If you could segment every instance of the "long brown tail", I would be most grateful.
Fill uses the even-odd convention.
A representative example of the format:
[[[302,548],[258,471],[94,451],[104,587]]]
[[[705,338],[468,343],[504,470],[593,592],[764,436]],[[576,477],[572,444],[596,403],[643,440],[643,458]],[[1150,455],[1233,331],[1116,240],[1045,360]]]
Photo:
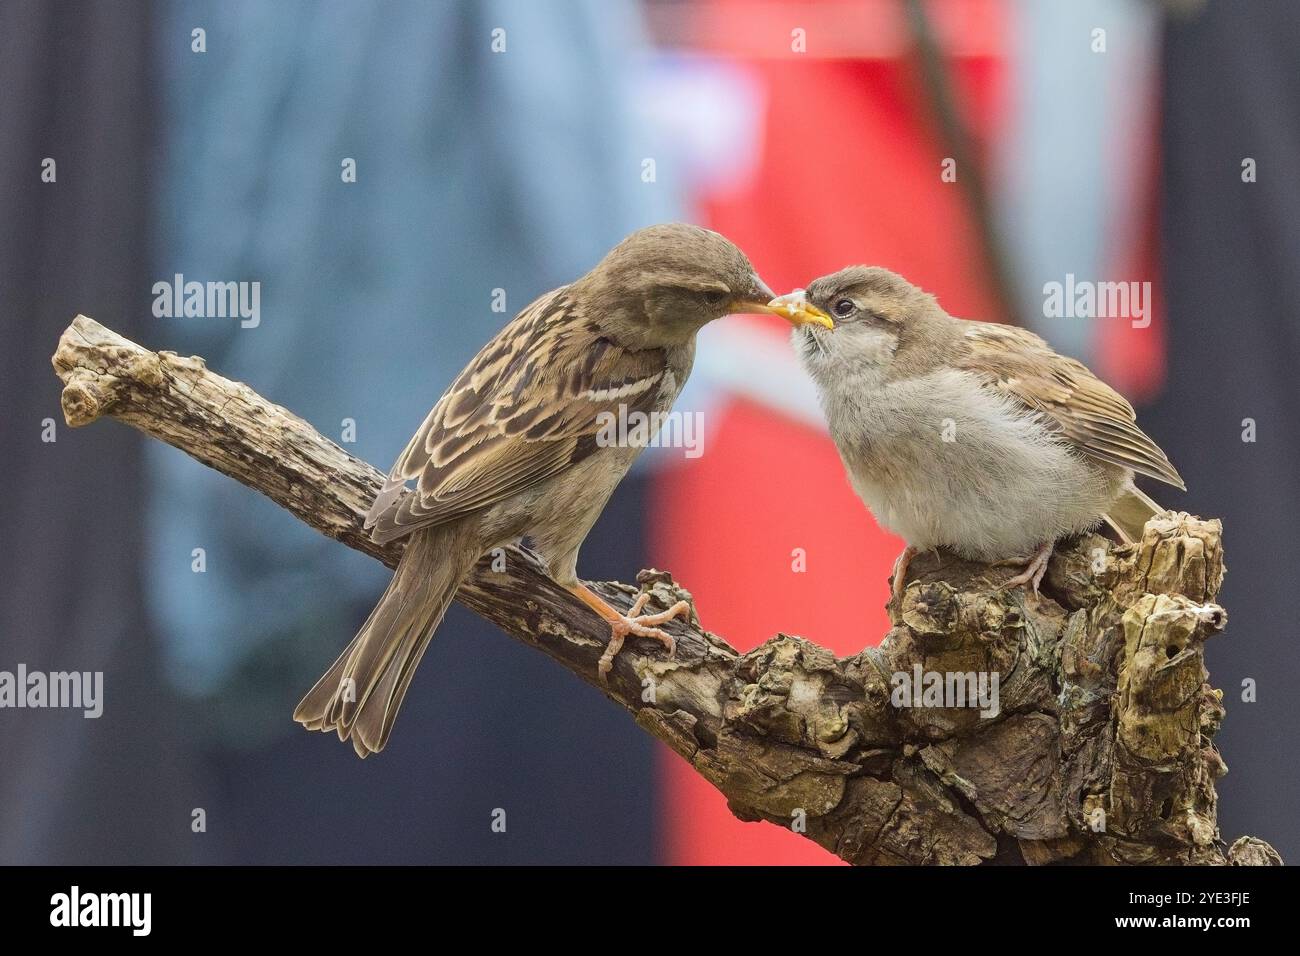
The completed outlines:
[[[1124,542],[1133,542],[1141,539],[1146,521],[1151,517],[1165,510],[1158,503],[1134,486],[1129,486],[1104,517],[1107,524],[1115,530]]]
[[[296,707],[293,718],[310,730],[337,731],[340,740],[351,740],[357,754],[363,758],[384,748],[418,662],[464,577],[479,555],[468,554],[457,528],[426,528],[412,534],[405,552],[385,593],[353,640]]]

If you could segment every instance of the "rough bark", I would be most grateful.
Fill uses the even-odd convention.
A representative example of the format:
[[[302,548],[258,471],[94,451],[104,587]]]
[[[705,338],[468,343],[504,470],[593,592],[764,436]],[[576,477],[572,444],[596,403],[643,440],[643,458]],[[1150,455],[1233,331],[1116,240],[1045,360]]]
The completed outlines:
[[[1220,522],[1169,512],[1151,519],[1139,544],[1120,546],[1096,534],[1060,545],[1052,559],[1041,598],[999,586],[1014,570],[966,563],[944,554],[918,557],[882,645],[843,659],[797,636],[779,634],[744,655],[692,619],[667,625],[679,642],[673,660],[653,641],[630,640],[604,685],[595,668],[609,635],[605,624],[546,576],[529,552],[510,548],[503,572],[485,558],[461,587],[458,599],[517,639],[534,646],[629,710],[643,729],[662,740],[722,792],[736,816],[795,829],[853,864],[970,864],[996,862],[1275,864],[1281,861],[1267,842],[1245,836],[1228,848],[1217,833],[1215,780],[1227,770],[1211,739],[1224,716],[1221,692],[1208,685],[1202,643],[1222,630],[1227,616],[1214,602],[1224,573]],[[62,335],[53,363],[64,384],[61,407],[70,426],[113,417],[178,448],[267,496],[319,531],[394,567],[402,544],[378,546],[363,533],[362,518],[383,478],[378,470],[351,456],[292,413],[206,368],[202,359],[148,351],[82,315]],[[993,716],[972,707],[896,706],[897,674],[911,675],[922,672],[999,675],[999,707]],[[651,592],[650,611],[690,597],[666,572],[642,571],[636,587],[614,582],[593,585],[607,600],[627,608],[640,589]]]

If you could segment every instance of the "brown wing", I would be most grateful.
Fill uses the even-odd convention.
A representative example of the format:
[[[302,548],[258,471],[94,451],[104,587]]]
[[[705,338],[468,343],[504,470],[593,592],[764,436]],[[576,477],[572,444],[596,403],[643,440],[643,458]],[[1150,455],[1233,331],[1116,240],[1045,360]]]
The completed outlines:
[[[377,542],[389,541],[421,527],[443,523],[499,502],[557,474],[595,451],[600,412],[652,411],[667,369],[663,350],[628,350],[603,337],[564,286],[531,303],[478,353],[434,407],[392,469],[365,522]],[[416,492],[402,497],[407,480],[417,479]]]
[[[977,322],[964,322],[967,352],[959,361],[960,366],[981,374],[992,385],[1040,413],[1081,452],[1100,461],[1111,463],[1185,489],[1185,484],[1162,450],[1136,425],[1136,415],[1131,405],[1078,361],[1055,353],[1041,337],[1020,328]]]

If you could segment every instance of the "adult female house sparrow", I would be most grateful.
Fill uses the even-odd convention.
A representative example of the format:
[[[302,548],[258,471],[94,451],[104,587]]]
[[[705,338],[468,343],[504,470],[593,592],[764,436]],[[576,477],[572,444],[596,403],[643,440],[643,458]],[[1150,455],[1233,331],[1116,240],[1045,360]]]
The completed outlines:
[[[1037,335],[1015,327],[956,319],[945,312],[934,298],[887,269],[857,266],[815,280],[808,288],[773,301],[774,306],[825,312],[835,319],[833,334],[806,326],[794,332],[796,351],[818,386],[830,429],[854,488],[881,525],[905,538],[907,546],[894,567],[893,592],[901,595],[908,564],[915,552],[944,546],[966,559],[988,562],[1024,557],[1028,566],[1005,586],[1030,584],[1036,593],[1056,540],[1108,521],[1127,541],[1139,537],[1146,518],[1162,509],[1131,484],[1136,472],[1181,488],[1185,484],[1159,447],[1137,427],[1132,406],[1078,361],[1057,354]]]
[[[578,550],[612,492],[642,448],[599,443],[601,413],[664,412],[670,408],[691,370],[697,332],[705,323],[731,312],[787,312],[765,304],[773,297],[744,254],[723,236],[691,225],[669,223],[637,231],[617,246],[587,275],[532,302],[479,352],[436,404],[391,471],[366,520],[376,542],[411,536],[388,590],[354,639],[298,706],[293,716],[310,730],[335,731],[363,757],[384,748],[414,670],[462,580],[483,553],[528,534],[553,577],[611,624],[611,640],[599,667],[603,679],[627,634],[652,637],[673,649],[673,639],[656,626],[688,610],[684,601],[661,614],[639,616],[644,597],[625,616],[583,585],[574,571]],[[407,480],[417,481],[414,492],[404,495]]]

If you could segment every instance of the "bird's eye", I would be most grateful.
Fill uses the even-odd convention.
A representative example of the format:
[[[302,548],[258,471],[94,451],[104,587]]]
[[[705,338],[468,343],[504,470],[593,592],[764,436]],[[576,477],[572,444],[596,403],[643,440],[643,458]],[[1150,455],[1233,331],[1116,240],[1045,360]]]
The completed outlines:
[[[728,297],[729,293],[721,290],[709,290],[704,292],[704,300],[711,306],[719,306],[723,304]]]
[[[832,310],[836,317],[845,318],[852,314],[856,309],[856,304],[850,298],[841,298],[834,303]]]

